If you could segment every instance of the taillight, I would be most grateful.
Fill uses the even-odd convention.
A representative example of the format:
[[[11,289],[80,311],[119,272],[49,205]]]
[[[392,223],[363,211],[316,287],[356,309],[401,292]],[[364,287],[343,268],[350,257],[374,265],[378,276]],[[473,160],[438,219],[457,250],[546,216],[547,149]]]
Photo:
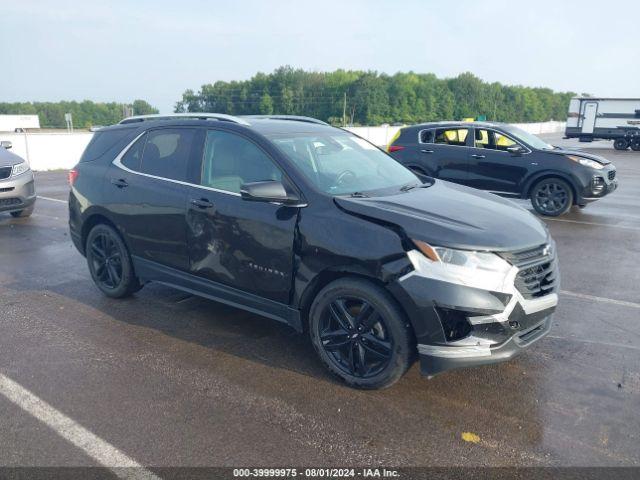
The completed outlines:
[[[405,148],[404,146],[396,145],[390,145],[388,149],[389,154],[390,153],[400,151],[404,149]]]
[[[69,186],[73,186],[79,174],[77,170],[73,169],[68,172],[68,180]]]

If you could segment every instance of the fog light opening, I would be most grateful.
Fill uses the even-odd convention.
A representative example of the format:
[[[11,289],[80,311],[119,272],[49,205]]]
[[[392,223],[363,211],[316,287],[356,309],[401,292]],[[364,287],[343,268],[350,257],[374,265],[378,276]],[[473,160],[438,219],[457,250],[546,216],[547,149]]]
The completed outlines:
[[[471,325],[467,320],[465,312],[443,308],[436,308],[439,317],[443,328],[446,340],[450,342],[460,340],[468,336],[472,329]]]
[[[591,187],[593,194],[599,194],[603,192],[605,187],[605,182],[604,178],[600,177],[594,177],[591,183],[592,183]]]

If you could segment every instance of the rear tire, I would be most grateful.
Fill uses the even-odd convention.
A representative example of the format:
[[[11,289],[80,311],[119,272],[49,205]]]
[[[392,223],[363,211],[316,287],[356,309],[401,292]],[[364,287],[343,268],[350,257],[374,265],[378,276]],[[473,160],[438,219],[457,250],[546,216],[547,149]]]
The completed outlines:
[[[13,211],[9,213],[15,218],[25,218],[31,216],[34,210],[34,205],[29,206],[25,209],[17,211]]]
[[[129,296],[143,287],[135,275],[128,250],[122,239],[115,229],[105,224],[97,224],[89,233],[86,243],[86,256],[90,273],[95,284],[106,296],[113,298],[123,298]]]
[[[379,389],[389,387],[402,377],[410,366],[415,348],[413,338],[404,314],[387,291],[370,282],[356,278],[344,278],[331,283],[320,291],[314,300],[309,313],[309,331],[312,343],[318,355],[327,368],[351,387],[366,389]]]
[[[560,178],[553,177],[543,179],[534,185],[531,191],[531,202],[534,209],[540,214],[546,216],[559,216],[567,212],[573,204],[573,193],[569,184]]]
[[[633,151],[640,151],[640,139],[635,139],[631,144],[630,146]]]
[[[616,138],[614,142],[614,149],[619,150],[626,150],[629,146],[629,141],[625,138]]]

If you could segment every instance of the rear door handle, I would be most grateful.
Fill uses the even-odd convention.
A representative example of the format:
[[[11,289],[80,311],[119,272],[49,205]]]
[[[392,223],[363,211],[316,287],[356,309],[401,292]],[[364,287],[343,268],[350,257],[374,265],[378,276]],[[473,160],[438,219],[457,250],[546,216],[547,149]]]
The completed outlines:
[[[485,155],[477,154],[472,154],[471,157],[478,159],[483,159],[487,157]]]
[[[433,150],[425,149],[420,149],[421,153],[430,154],[435,152]]]
[[[208,200],[209,199],[202,198],[200,199],[191,199],[190,202],[192,205],[200,209],[209,209],[214,207],[213,203]]]
[[[111,183],[117,187],[121,189],[126,187],[128,186],[128,182],[125,180],[121,178],[119,179],[111,179]]]

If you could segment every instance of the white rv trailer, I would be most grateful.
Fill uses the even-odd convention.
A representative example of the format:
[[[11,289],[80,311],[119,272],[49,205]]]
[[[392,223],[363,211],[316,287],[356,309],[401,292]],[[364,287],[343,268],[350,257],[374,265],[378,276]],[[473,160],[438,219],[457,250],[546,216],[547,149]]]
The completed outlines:
[[[595,139],[607,139],[614,140],[614,149],[625,150],[629,147],[640,152],[640,98],[633,99],[629,98],[607,98],[573,97],[570,102],[565,134],[567,138],[578,138],[582,141],[589,142]]]

